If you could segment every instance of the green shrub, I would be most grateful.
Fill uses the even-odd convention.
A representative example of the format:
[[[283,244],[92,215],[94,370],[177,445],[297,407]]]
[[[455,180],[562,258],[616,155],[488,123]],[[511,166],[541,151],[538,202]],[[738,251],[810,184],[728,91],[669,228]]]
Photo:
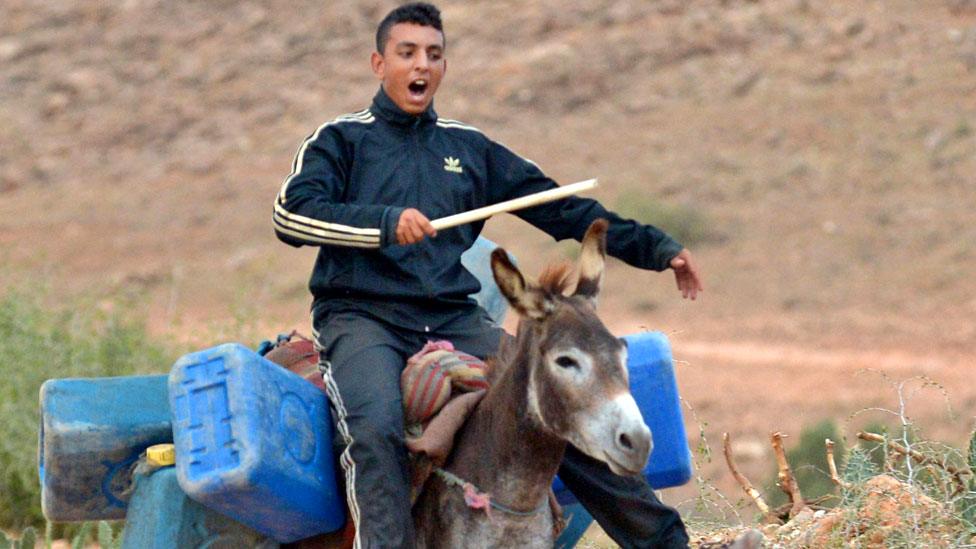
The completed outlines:
[[[866,450],[859,445],[852,448],[846,459],[847,462],[841,477],[843,481],[849,484],[860,484],[881,473],[881,468],[872,456],[870,451]]]
[[[968,465],[972,471],[976,471],[976,429],[971,433],[968,446],[967,461]]]
[[[973,519],[976,512],[976,491],[969,471],[973,462],[967,462],[965,452],[951,446],[921,438],[912,425],[906,424],[900,437],[885,436],[886,440],[904,448],[907,444],[916,457],[911,459],[881,443],[861,441],[850,451],[842,478],[846,485],[841,490],[841,505],[845,512],[838,530],[846,534],[852,546],[859,546],[858,541],[883,539],[884,547],[922,547],[939,546],[972,546],[976,529]],[[905,493],[913,493],[911,504],[907,504],[893,491],[865,488],[878,475],[889,476],[904,487]],[[873,501],[876,506],[879,498],[887,503],[877,508],[869,506]],[[878,433],[886,430],[875,428],[866,431]],[[959,479],[953,471],[962,471]],[[864,516],[876,518],[867,521]]]
[[[101,549],[118,549],[121,547],[122,537],[121,528],[115,528],[109,523],[105,521],[98,522],[97,537],[98,544]]]
[[[830,420],[824,420],[814,425],[804,428],[801,432],[799,440],[792,449],[787,449],[787,457],[804,499],[810,500],[834,494],[837,488],[830,478],[826,455],[825,439],[829,438],[835,442],[834,454],[837,467],[842,468],[846,453],[844,444],[835,423]],[[776,484],[776,472],[774,471],[771,480],[764,486],[764,492],[770,505],[776,506],[788,502],[787,497]],[[823,503],[828,506],[831,501]]]
[[[886,447],[882,443],[862,440],[857,444],[872,456],[872,461],[880,468],[884,467],[888,451]],[[867,425],[861,430],[868,433],[879,434],[886,437],[890,437],[891,430],[888,425],[878,422],[874,422]]]
[[[967,489],[958,500],[956,503],[956,507],[961,519],[971,531],[976,531],[976,479],[971,475],[967,482]],[[970,471],[976,472],[976,429],[970,434],[967,456],[967,464]]]
[[[694,247],[702,244],[720,240],[720,234],[711,227],[710,223],[702,213],[687,206],[670,204],[656,200],[648,194],[636,191],[627,191],[620,196],[616,204],[616,212],[624,218],[633,219],[642,223],[653,225],[665,231],[686,247]]]
[[[36,532],[33,528],[27,527],[21,534],[20,540],[11,538],[5,534],[0,533],[0,549],[34,549],[36,542]]]
[[[43,293],[9,290],[0,296],[0,435],[0,528],[17,531],[29,526],[41,526],[45,524],[40,509],[40,492],[36,466],[39,418],[39,388],[44,381],[51,378],[115,376],[166,371],[176,358],[176,352],[149,341],[137,304],[124,305],[107,312],[86,305],[45,307]]]
[[[93,528],[93,523],[89,522],[84,522],[76,533],[71,536],[72,541],[71,546],[72,549],[83,549],[91,537],[91,532]]]

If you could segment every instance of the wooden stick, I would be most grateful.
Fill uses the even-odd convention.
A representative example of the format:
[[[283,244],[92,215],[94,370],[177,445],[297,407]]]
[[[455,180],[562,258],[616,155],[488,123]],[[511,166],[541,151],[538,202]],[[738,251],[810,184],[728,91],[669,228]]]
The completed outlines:
[[[840,479],[837,469],[834,456],[834,448],[835,444],[830,438],[825,439],[827,463],[828,465],[831,480],[838,486],[842,488],[848,488],[849,484]]]
[[[798,484],[793,475],[783,447],[782,440],[785,435],[780,432],[775,432],[771,434],[771,440],[778,466],[778,479],[780,488],[788,495],[792,503],[789,515],[791,519],[798,514],[804,507],[804,502]]]
[[[858,432],[857,437],[862,440],[881,443],[886,443],[888,447],[896,453],[902,456],[908,456],[918,463],[924,465],[933,465],[942,469],[951,474],[958,486],[957,494],[967,489],[966,483],[962,477],[967,476],[972,476],[973,472],[967,468],[961,469],[947,463],[942,463],[930,457],[915,450],[910,450],[891,440],[886,441],[885,437],[879,434],[867,432]]]
[[[488,218],[496,214],[517,210],[564,198],[597,187],[597,178],[563,186],[514,199],[433,220],[431,224],[436,230],[440,230]]]
[[[770,516],[770,509],[758,491],[753,487],[748,479],[740,473],[735,464],[732,455],[730,437],[726,431],[723,435],[724,452],[727,464],[732,475],[747,495],[751,497],[765,518]]]

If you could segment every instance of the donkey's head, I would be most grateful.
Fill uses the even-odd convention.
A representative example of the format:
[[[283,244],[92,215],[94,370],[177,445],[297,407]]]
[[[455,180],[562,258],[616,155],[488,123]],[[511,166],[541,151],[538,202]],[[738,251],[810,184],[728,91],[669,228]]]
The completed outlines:
[[[596,299],[600,289],[605,262],[607,222],[600,219],[591,225],[583,240],[576,291],[566,296],[565,270],[546,273],[539,283],[527,280],[511,262],[504,250],[495,249],[491,263],[495,279],[504,295],[521,317],[518,336],[521,358],[527,362],[527,414],[542,430],[569,442],[587,454],[606,463],[616,474],[636,474],[645,466],[652,444],[651,435],[629,390],[626,366],[626,347],[623,341],[610,334],[595,312]]]

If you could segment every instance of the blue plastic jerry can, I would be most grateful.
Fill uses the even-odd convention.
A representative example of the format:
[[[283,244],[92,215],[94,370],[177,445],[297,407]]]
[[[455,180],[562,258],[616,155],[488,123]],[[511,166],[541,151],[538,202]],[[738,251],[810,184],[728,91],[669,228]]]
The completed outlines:
[[[177,478],[182,489],[193,499],[283,543],[291,542],[338,529],[345,523],[345,503],[337,488],[332,442],[333,428],[325,395],[312,384],[239,344],[225,344],[185,356],[176,362],[169,376],[170,403],[172,408]]]
[[[589,513],[579,502],[574,499],[572,502],[560,503],[562,507],[563,518],[566,522],[565,527],[557,539],[554,545],[555,549],[571,549],[575,547],[593,521],[593,517]]]
[[[499,245],[480,235],[470,248],[462,254],[461,261],[464,268],[477,278],[482,288],[476,293],[469,296],[477,302],[487,313],[492,322],[499,327],[503,324],[508,308],[508,303],[498,287],[491,270],[490,255]],[[510,259],[515,263],[515,258],[509,254]]]
[[[167,375],[83,379],[57,379],[45,381],[40,390],[41,422],[39,436],[38,462],[43,514],[50,521],[79,521],[120,519],[125,516],[130,482],[130,469],[146,446],[172,441],[172,433],[167,393]]]
[[[134,480],[135,486],[126,515],[126,523],[122,539],[122,549],[155,549],[228,547],[277,549],[278,543],[230,518],[211,510],[192,500],[180,489],[175,468],[170,466],[145,474],[137,474]]]
[[[628,365],[630,388],[645,422],[651,428],[654,447],[643,475],[654,489],[660,489],[683,485],[690,480],[692,472],[692,458],[687,438],[674,370],[672,352],[667,338],[662,332],[643,332],[623,337],[628,345]]]

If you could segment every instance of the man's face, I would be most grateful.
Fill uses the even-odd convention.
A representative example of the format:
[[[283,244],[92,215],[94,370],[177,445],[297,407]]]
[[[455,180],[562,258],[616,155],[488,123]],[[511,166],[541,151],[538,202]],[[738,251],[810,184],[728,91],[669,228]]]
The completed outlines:
[[[391,27],[389,37],[382,54],[374,52],[371,58],[371,65],[374,73],[381,80],[384,89],[393,102],[405,112],[416,115],[423,113],[430,104],[446,70],[446,62],[444,58],[444,42],[442,33],[433,27],[407,23],[399,23]]]

